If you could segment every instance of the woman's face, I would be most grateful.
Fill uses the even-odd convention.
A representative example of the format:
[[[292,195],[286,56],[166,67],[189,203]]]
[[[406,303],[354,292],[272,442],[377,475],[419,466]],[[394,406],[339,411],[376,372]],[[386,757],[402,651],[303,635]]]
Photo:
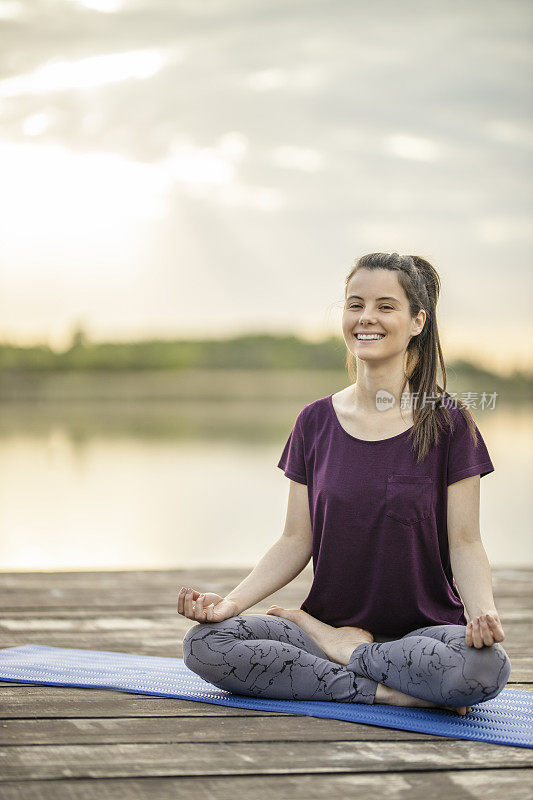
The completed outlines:
[[[369,362],[377,362],[390,359],[397,355],[403,358],[410,339],[422,330],[427,313],[422,309],[414,320],[410,317],[408,299],[398,279],[396,272],[385,269],[370,270],[363,268],[357,271],[348,284],[342,322],[343,335],[348,349],[359,359]],[[357,338],[359,333],[372,334],[383,334],[379,337],[365,340]]]

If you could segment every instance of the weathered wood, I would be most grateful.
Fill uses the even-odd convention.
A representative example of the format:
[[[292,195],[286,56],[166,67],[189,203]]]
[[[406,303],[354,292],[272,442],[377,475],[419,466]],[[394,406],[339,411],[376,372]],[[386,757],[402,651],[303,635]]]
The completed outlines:
[[[49,618],[80,618],[91,617],[96,614],[101,617],[129,614],[140,614],[155,618],[168,616],[179,617],[176,608],[177,591],[162,605],[135,605],[131,604],[123,605],[73,605],[31,606],[27,605],[11,608],[5,604],[2,608],[2,614],[16,619],[20,619],[36,617],[44,619]],[[533,610],[533,588],[530,597],[526,596],[521,598],[518,606],[516,597],[502,597],[498,605],[498,610],[501,616],[510,621],[528,621]],[[283,591],[283,599],[285,603],[292,602],[297,603],[300,596],[299,592],[289,592],[290,586],[277,593],[280,597]],[[253,612],[261,613],[273,604],[269,597],[252,607]]]
[[[533,754],[526,748],[476,742],[450,739],[445,741],[397,742],[372,742],[330,741],[326,747],[319,743],[293,741],[276,743],[259,741],[252,742],[153,744],[62,745],[10,746],[2,750],[0,780],[45,780],[69,777],[88,778],[228,775],[339,772],[369,772],[437,769],[441,768],[468,769],[489,766],[503,768],[533,766]]]
[[[341,797],[345,800],[359,800],[365,796],[385,797],[407,797],[411,800],[427,800],[429,795],[436,800],[447,800],[451,797],[468,797],[474,800],[524,800],[524,789],[533,777],[530,770],[499,770],[425,773],[330,775],[262,776],[259,782],[255,777],[189,778],[161,778],[113,781],[69,780],[49,781],[45,785],[33,782],[4,784],[2,797],[6,800],[42,800],[51,796],[58,800],[123,800],[130,798],[148,797],[152,800],[166,800],[170,797],[187,798],[194,796],[195,800],[233,800],[237,796],[252,796],[257,800],[270,800],[273,796],[282,800],[322,800],[327,797]]]
[[[0,774],[0,798],[99,798],[159,797],[232,798],[239,792],[254,795],[254,800],[327,796],[358,797],[373,792],[447,800],[453,796],[522,798],[532,776],[533,758],[531,750],[287,713],[265,712],[109,690],[37,685],[0,681]],[[181,639],[195,623],[176,613],[177,592],[182,584],[226,593],[248,575],[249,569],[227,570],[189,570],[44,573],[0,573],[0,647],[10,647],[29,643],[174,657],[182,657]],[[533,569],[492,569],[495,598],[506,632],[505,647],[513,663],[509,688],[533,690],[533,634],[529,625],[533,602]],[[283,589],[247,611],[263,614],[271,603],[297,608],[309,590],[313,572],[308,569]]]
[[[173,604],[180,587],[191,585],[195,588],[226,594],[240,582],[252,568],[253,564],[248,569],[158,570],[136,571],[38,572],[0,572],[0,608],[32,607],[38,608],[56,606],[144,606]],[[499,598],[531,597],[533,589],[533,568],[501,569],[493,568],[492,573],[495,599],[497,606]],[[312,569],[308,567],[288,585],[270,597],[268,603],[279,603],[281,598],[295,598],[300,604],[307,594],[312,582]]]
[[[123,718],[96,718],[48,719],[45,728],[41,719],[0,719],[0,745],[31,745],[143,743],[212,742],[299,741],[320,742],[340,740],[355,741],[383,740],[392,741],[427,740],[426,734],[330,719],[297,715],[287,717],[265,714],[257,717],[241,716],[234,718],[225,715],[214,718],[190,716]],[[433,741],[447,737],[431,736]]]
[[[159,778],[122,779],[118,780],[65,779],[42,782],[36,781],[10,782],[1,785],[1,800],[125,800],[134,799],[166,800],[173,798],[201,800],[233,800],[237,797],[252,797],[256,800],[321,800],[325,798],[341,798],[345,800],[360,800],[367,797],[409,798],[409,800],[448,800],[455,798],[474,800],[525,800],[533,779],[533,769],[494,769],[479,770],[475,769],[386,773],[284,775]]]
[[[152,716],[156,717],[237,716],[264,716],[265,712],[201,702],[129,693],[116,690],[4,683],[0,690],[0,717],[4,719],[27,718],[46,719],[88,717],[137,717]],[[284,717],[289,715],[279,711]],[[267,712],[274,715],[279,712]]]

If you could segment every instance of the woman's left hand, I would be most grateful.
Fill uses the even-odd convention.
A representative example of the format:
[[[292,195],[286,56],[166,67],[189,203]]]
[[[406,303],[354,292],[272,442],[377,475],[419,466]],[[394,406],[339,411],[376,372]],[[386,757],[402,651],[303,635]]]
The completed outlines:
[[[466,627],[465,640],[467,645],[479,648],[492,645],[496,642],[500,642],[504,640],[505,636],[497,611],[493,610],[473,618],[469,621]]]

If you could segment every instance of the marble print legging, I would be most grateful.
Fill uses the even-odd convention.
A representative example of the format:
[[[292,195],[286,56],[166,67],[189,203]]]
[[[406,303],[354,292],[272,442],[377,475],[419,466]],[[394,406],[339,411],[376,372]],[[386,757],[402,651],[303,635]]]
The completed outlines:
[[[267,698],[347,702],[373,704],[378,682],[409,695],[440,704],[459,706],[471,705],[494,698],[506,685],[511,669],[509,657],[500,643],[476,648],[465,643],[465,626],[449,624],[418,628],[400,638],[375,637],[375,642],[362,644],[353,651],[346,666],[332,661],[313,639],[292,620],[265,614],[241,614],[216,623],[198,623],[187,631],[183,641],[183,655],[186,666],[205,680],[220,688],[236,694]]]

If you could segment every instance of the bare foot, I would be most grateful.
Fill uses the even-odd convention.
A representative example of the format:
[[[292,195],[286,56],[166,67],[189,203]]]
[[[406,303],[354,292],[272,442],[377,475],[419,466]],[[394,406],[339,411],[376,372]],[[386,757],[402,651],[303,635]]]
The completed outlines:
[[[336,628],[320,621],[301,609],[287,609],[274,605],[267,610],[267,614],[285,618],[294,622],[312,637],[331,660],[347,666],[350,657],[356,647],[363,643],[372,643],[374,638],[371,632],[363,628],[347,626]],[[455,711],[461,716],[472,710],[470,706],[463,706],[457,707],[444,705],[410,696],[378,682],[374,703],[388,704],[407,707],[439,707]]]
[[[350,657],[356,647],[364,643],[372,643],[374,638],[371,632],[359,627],[344,626],[336,628],[320,621],[301,609],[287,609],[277,606],[271,606],[266,613],[272,615],[283,617],[291,620],[309,634],[327,655],[329,659],[343,665],[347,665]]]
[[[471,706],[461,706],[457,707],[445,705],[413,697],[378,682],[374,703],[388,704],[397,706],[410,707],[435,707],[448,709],[454,711],[463,716],[471,710]]]

